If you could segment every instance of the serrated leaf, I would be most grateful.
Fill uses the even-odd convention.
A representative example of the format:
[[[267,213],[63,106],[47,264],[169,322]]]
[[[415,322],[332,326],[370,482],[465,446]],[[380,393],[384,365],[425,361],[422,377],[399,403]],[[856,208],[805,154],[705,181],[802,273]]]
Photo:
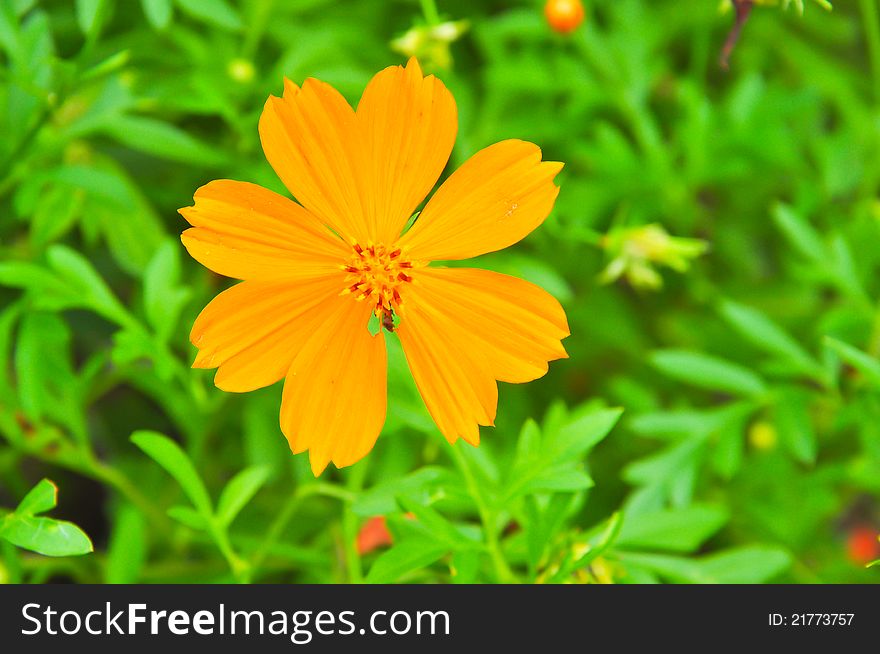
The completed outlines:
[[[654,351],[650,356],[650,361],[655,368],[670,378],[705,389],[749,396],[762,396],[768,391],[762,378],[747,368],[720,358],[692,351],[668,349]]]
[[[212,515],[211,500],[203,482],[189,458],[179,445],[166,436],[155,432],[143,431],[138,431],[131,435],[131,440],[142,450],[168,472],[178,483],[199,513],[207,519]]]
[[[217,505],[216,518],[222,526],[229,526],[238,514],[256,494],[269,478],[270,469],[264,466],[254,466],[242,470],[229,481],[222,491]]]

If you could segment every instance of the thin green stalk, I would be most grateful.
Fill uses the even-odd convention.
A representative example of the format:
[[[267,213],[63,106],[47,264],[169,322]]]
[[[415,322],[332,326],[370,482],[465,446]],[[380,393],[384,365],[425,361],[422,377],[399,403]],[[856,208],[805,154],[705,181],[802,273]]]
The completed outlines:
[[[251,574],[251,566],[235,552],[229,540],[227,530],[212,520],[209,529],[211,535],[217,546],[227,563],[237,582],[244,584],[249,583]]]
[[[93,458],[87,466],[78,471],[115,489],[157,526],[165,527],[168,523],[168,519],[165,514],[152,503],[138,488],[132,481],[117,469],[109,466]]]
[[[255,570],[260,568],[271,551],[282,535],[290,521],[299,509],[303,501],[308,497],[314,495],[322,495],[334,498],[347,503],[353,499],[353,494],[347,490],[322,482],[316,482],[301,487],[289,496],[271,524],[261,544],[255,551],[251,557],[250,568]]]
[[[498,583],[516,583],[517,579],[507,562],[503,554],[498,537],[497,516],[490,508],[465,457],[458,446],[452,445],[449,449],[453,460],[464,478],[467,488],[475,503],[482,523],[486,549],[493,563]]]
[[[344,541],[343,547],[345,555],[346,567],[350,583],[363,583],[363,577],[362,563],[357,547],[358,520],[351,508],[351,502],[346,502],[343,507],[342,524],[343,537]],[[353,497],[362,489],[367,469],[367,461],[365,460],[351,468],[346,485],[346,489]]]
[[[440,17],[435,0],[420,0],[421,7],[427,24],[432,26],[440,23]]]
[[[860,0],[860,8],[863,18],[862,22],[864,26],[872,74],[875,98],[875,102],[880,101],[880,22],[878,22],[878,13],[876,4],[876,0]]]

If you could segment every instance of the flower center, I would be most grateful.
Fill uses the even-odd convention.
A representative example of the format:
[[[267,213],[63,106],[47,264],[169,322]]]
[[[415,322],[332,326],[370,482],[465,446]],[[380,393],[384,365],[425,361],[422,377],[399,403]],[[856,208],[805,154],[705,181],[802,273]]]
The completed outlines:
[[[348,274],[345,279],[347,285],[342,294],[352,293],[357,301],[368,301],[375,304],[374,314],[381,319],[386,329],[393,332],[393,317],[395,308],[399,308],[402,302],[399,290],[401,286],[412,281],[410,273],[418,264],[405,258],[400,248],[389,249],[384,244],[362,246],[355,243],[352,254],[343,267]]]

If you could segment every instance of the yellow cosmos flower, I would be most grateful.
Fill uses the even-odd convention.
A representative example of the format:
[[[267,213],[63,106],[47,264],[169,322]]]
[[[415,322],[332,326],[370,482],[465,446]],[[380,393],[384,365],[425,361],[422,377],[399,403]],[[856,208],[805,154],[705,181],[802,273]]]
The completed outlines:
[[[439,429],[451,443],[460,437],[477,446],[480,425],[493,425],[497,402],[497,380],[521,384],[546,374],[549,361],[567,357],[560,340],[569,334],[566,317],[558,301],[537,286],[513,277],[478,269],[430,267],[429,262],[470,258],[515,244],[539,225],[549,213],[559,192],[553,181],[563,164],[542,161],[539,147],[516,139],[500,142],[476,153],[442,184],[407,231],[409,219],[437,181],[450,156],[457,130],[457,106],[447,88],[433,76],[424,77],[416,60],[380,71],[369,83],[355,111],[333,87],[311,78],[300,87],[285,79],[283,98],[270,96],[258,123],[262,146],[270,164],[299,203],[251,183],[216,180],[195,191],[194,204],[179,211],[193,227],[183,232],[182,241],[193,258],[217,273],[244,281],[219,294],[197,317],[190,339],[199,350],[193,367],[216,368],[215,386],[234,393],[254,390],[285,378],[279,422],[294,454],[309,450],[312,471],[318,476],[331,461],[340,468],[356,462],[371,450],[384,424],[386,412],[386,352],[384,331],[396,331],[420,393]],[[372,313],[380,317],[384,329],[373,335],[367,327]]]

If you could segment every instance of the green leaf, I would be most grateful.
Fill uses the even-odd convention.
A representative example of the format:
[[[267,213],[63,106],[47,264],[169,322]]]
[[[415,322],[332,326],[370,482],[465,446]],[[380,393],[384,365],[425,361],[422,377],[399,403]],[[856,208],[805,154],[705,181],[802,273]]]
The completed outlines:
[[[433,508],[405,498],[400,498],[400,502],[404,510],[410,513],[415,517],[418,527],[425,530],[432,540],[441,543],[445,543],[449,549],[455,550],[476,548],[480,546],[479,542],[470,538]]]
[[[35,515],[49,511],[57,505],[57,487],[54,483],[47,479],[43,479],[37,485],[32,488],[19,504],[15,510],[15,514],[22,516]]]
[[[238,514],[256,494],[269,478],[270,468],[263,466],[254,466],[242,470],[227,483],[220,496],[217,507],[216,518],[222,526],[229,526]]]
[[[626,515],[615,545],[626,548],[651,549],[679,552],[693,552],[706,540],[723,527],[730,517],[727,510],[720,506],[694,504],[684,508]]]
[[[821,365],[804,350],[798,342],[779,326],[759,311],[741,304],[725,299],[720,305],[720,312],[724,319],[744,338],[754,345],[768,352],[797,363],[805,368],[821,372]]]
[[[172,0],[141,0],[141,4],[145,15],[150,25],[156,29],[161,31],[167,28],[171,21],[173,11]]]
[[[585,405],[568,415],[551,410],[541,431],[533,420],[526,421],[521,431],[517,447],[517,455],[506,477],[505,487],[498,500],[501,505],[518,496],[538,492],[574,492],[590,488],[594,483],[582,466],[582,460],[586,453],[608,434],[620,417],[622,409],[598,409]]]
[[[93,551],[93,546],[87,535],[78,527],[70,522],[55,520],[51,518],[12,514],[7,516],[0,527],[0,536],[16,546],[48,556],[73,556],[86,554]]]
[[[211,500],[205,486],[189,458],[179,445],[169,438],[159,433],[147,431],[137,431],[131,436],[131,440],[141,449],[161,466],[175,479],[198,511],[203,517],[210,518],[212,514]]]
[[[816,433],[813,427],[810,410],[810,395],[801,389],[795,388],[788,388],[780,391],[774,410],[776,428],[783,444],[799,462],[812,465],[816,459],[818,446]]]
[[[54,406],[59,395],[57,385],[61,384],[63,392],[68,392],[73,381],[68,358],[71,338],[70,332],[63,320],[57,314],[34,311],[25,314],[20,324],[15,353],[15,368],[19,386],[19,395],[22,408],[31,419],[38,419]],[[51,348],[46,347],[47,343],[53,344]]]
[[[479,571],[480,558],[480,553],[475,550],[461,550],[454,553],[451,558],[450,569],[451,579],[454,584],[472,584],[476,582]]]
[[[181,311],[191,295],[190,289],[178,285],[180,277],[179,243],[167,239],[157,250],[145,269],[143,283],[144,305],[147,318],[162,341],[167,341],[177,323]]]
[[[714,579],[713,583],[728,584],[765,583],[776,577],[791,566],[791,557],[786,551],[779,548],[758,546],[745,546],[728,550],[705,558],[702,562],[702,574]]]
[[[89,35],[101,28],[101,18],[106,9],[106,0],[76,0],[76,12],[77,22],[81,30],[84,34]]]
[[[633,563],[650,569],[668,580],[679,583],[722,584],[756,584],[770,581],[785,571],[791,564],[791,557],[786,551],[775,547],[753,546],[746,546],[728,550],[698,559],[690,559],[661,555],[637,554],[620,554],[624,564]]]
[[[554,439],[553,446],[554,455],[560,460],[583,456],[609,434],[618,421],[623,412],[621,408],[598,409],[588,406],[583,406],[571,412],[570,416],[559,429]]]
[[[231,30],[236,30],[242,28],[242,21],[237,12],[224,0],[176,0],[177,5],[184,11],[194,17],[208,23]]]
[[[621,512],[614,512],[605,523],[591,529],[585,541],[578,542],[566,554],[557,571],[550,579],[550,583],[563,583],[570,578],[573,573],[586,567],[607,551],[612,545],[616,543],[623,523],[623,518]]]
[[[705,389],[749,396],[761,396],[767,392],[766,385],[759,375],[746,368],[723,359],[691,351],[669,349],[654,351],[650,356],[650,360],[654,367],[670,378]]]
[[[11,3],[0,3],[0,48],[6,51],[10,58],[14,58],[17,54],[19,50],[19,27],[17,17],[13,7]]]
[[[105,119],[101,124],[101,130],[123,144],[133,149],[157,156],[180,162],[202,165],[216,165],[224,160],[218,151],[199,141],[174,125],[149,117],[126,115],[118,115]]]
[[[447,544],[428,538],[414,538],[397,544],[379,556],[373,564],[365,580],[368,583],[382,584],[395,582],[406,574],[430,565],[438,560],[450,550]]]
[[[57,273],[72,289],[81,294],[81,301],[106,318],[122,326],[129,325],[132,321],[125,309],[111,292],[109,288],[85,257],[74,250],[62,245],[52,245],[47,252],[47,256],[51,269]]]
[[[828,252],[819,235],[808,222],[797,215],[791,207],[780,203],[773,208],[773,220],[789,242],[801,255],[825,266],[828,256]]]
[[[173,519],[190,528],[197,531],[206,531],[209,527],[209,519],[205,516],[192,508],[187,506],[177,505],[170,507],[167,511],[167,515]]]
[[[844,361],[863,374],[866,381],[877,387],[880,387],[880,361],[866,353],[844,342],[830,336],[825,336],[823,341],[826,346],[833,351]]]
[[[105,582],[109,584],[127,584],[139,582],[140,574],[147,557],[147,551],[148,535],[146,522],[141,512],[129,504],[125,503],[120,505],[116,511],[112,523],[112,532],[109,540],[105,565]]]
[[[836,234],[831,243],[832,260],[834,264],[834,275],[838,286],[846,295],[870,304],[870,299],[866,293],[860,280],[851,249],[842,235]]]
[[[387,480],[359,494],[351,504],[352,511],[357,515],[364,517],[370,517],[380,515],[386,515],[399,509],[398,498],[405,497],[424,503],[428,502],[430,491],[438,485],[440,481],[449,477],[449,472],[437,467],[424,467],[420,469],[402,477]]]

